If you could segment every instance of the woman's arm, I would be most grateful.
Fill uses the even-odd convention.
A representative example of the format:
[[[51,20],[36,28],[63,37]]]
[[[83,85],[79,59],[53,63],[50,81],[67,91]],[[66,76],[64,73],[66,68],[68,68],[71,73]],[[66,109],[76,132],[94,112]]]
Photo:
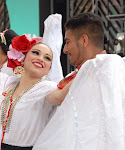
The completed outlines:
[[[47,94],[47,99],[50,104],[54,105],[58,105],[62,103],[66,96],[73,81],[74,80],[70,81],[63,89],[57,89],[52,92],[48,95]]]

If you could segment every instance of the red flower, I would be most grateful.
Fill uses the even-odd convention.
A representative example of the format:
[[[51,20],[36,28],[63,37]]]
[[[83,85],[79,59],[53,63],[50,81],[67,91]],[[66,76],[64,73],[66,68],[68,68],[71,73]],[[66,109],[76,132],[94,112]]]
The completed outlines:
[[[34,45],[39,42],[41,42],[42,38],[40,37],[36,37],[32,39],[30,38],[32,37],[29,37],[24,34],[25,35],[14,37],[12,40],[12,48],[23,53],[25,56],[26,54],[32,47]],[[17,60],[8,58],[8,62],[7,67],[9,67],[13,68],[13,71],[17,66],[21,66],[21,62],[20,62],[16,59]]]
[[[35,40],[31,42],[32,41],[29,41],[25,35],[21,35],[23,36],[14,37],[12,40],[12,47],[18,51],[21,51],[23,53],[28,52],[31,48],[36,42]]]
[[[30,43],[31,43],[31,47],[36,44],[36,40],[32,39]]]
[[[17,60],[11,59],[8,58],[7,68],[8,67],[14,68],[12,69],[14,70],[17,66],[21,66],[21,62],[20,62],[16,59]]]

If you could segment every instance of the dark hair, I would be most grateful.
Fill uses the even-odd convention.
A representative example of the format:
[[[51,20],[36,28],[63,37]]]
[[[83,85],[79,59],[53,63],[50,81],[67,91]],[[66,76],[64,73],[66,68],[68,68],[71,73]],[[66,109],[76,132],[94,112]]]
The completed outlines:
[[[102,20],[99,16],[95,14],[90,12],[85,12],[87,13],[82,13],[76,16],[74,16],[68,20],[65,24],[65,29],[67,30],[71,29],[73,33],[76,38],[78,39],[84,34],[86,34],[91,41],[98,47],[103,47],[104,39],[104,32]]]
[[[12,39],[17,36],[20,36],[12,30],[11,29],[7,29],[9,30],[5,31],[4,36],[6,40],[6,46],[3,42],[2,44],[2,40],[0,36],[0,45],[4,53],[7,55],[7,51],[9,50],[9,46],[12,42]]]

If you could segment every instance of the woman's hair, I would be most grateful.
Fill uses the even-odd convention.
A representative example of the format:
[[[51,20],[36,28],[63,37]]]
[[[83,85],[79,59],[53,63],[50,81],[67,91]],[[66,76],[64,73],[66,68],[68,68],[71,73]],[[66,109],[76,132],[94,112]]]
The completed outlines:
[[[2,35],[1,37],[0,35],[0,45],[4,53],[7,55],[7,51],[9,50],[9,46],[12,42],[12,39],[17,36],[20,36],[12,30],[10,29],[6,30],[5,32],[1,33]],[[4,37],[5,41],[4,43],[2,37],[3,35]]]

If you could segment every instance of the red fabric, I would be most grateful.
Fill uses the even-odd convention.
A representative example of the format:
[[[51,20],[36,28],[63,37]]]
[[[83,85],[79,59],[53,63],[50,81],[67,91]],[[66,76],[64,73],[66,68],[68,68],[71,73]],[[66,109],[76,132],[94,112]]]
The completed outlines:
[[[21,66],[21,62],[20,62],[16,59],[17,60],[11,59],[8,58],[7,68],[8,67],[13,68],[13,71],[17,66]]]
[[[74,71],[73,73],[59,82],[57,86],[59,89],[63,89],[70,81],[74,79],[77,74],[78,71]],[[78,66],[77,69],[79,70],[81,68],[82,64]]]

